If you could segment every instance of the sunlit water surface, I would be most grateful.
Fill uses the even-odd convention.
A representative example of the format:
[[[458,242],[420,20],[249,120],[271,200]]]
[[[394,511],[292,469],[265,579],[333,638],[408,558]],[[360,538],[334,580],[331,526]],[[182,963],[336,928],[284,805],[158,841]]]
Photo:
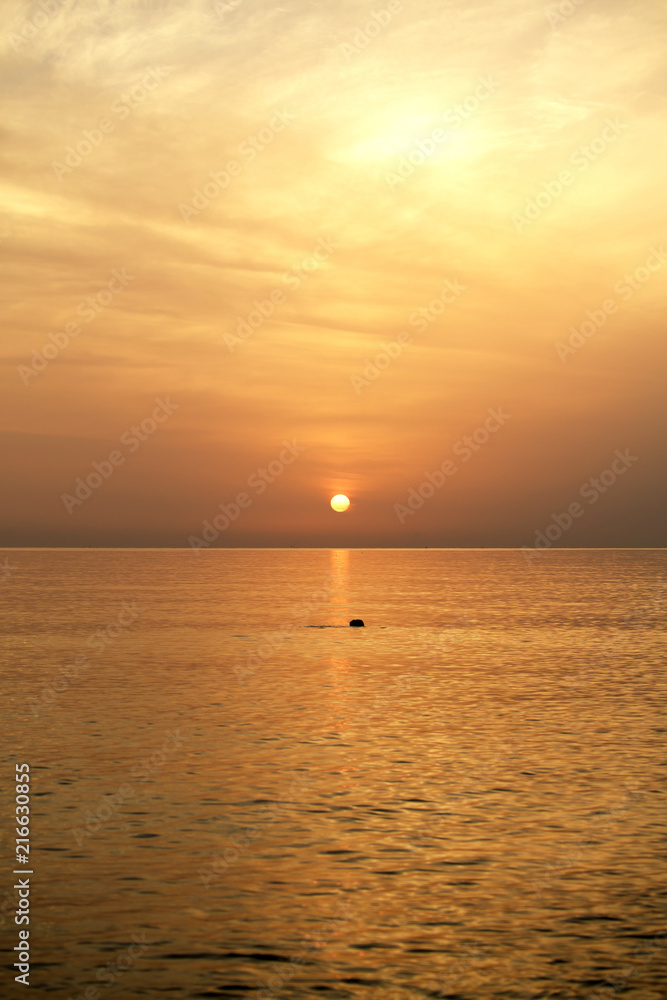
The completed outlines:
[[[657,550],[551,550],[531,562],[515,551],[382,550],[6,551],[11,570],[2,587],[4,760],[3,775],[2,996],[25,995],[14,981],[13,782],[14,762],[29,762],[32,771],[31,984],[35,995],[78,998],[247,997],[400,1000],[425,997],[494,998],[667,997],[665,751],[665,592],[667,553]],[[366,620],[363,630],[346,625],[355,616]]]

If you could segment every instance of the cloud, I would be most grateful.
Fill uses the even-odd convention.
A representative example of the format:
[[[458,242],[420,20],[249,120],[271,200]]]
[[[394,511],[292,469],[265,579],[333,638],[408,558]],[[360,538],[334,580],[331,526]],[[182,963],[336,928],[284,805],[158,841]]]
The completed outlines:
[[[43,459],[44,445],[10,443],[8,472],[46,497],[56,497],[65,472],[86,466],[92,442],[110,441],[155,395],[167,391],[182,401],[178,419],[130,473],[117,477],[97,527],[122,539],[148,531],[139,492],[145,487],[172,531],[189,504],[173,475],[174,462],[185,464],[194,510],[236,484],[286,434],[309,441],[308,459],[280,486],[285,519],[306,499],[309,538],[329,530],[316,497],[341,475],[364,496],[355,537],[377,538],[377,512],[491,406],[506,400],[515,413],[505,467],[483,453],[464,495],[470,533],[490,541],[515,535],[490,519],[481,495],[490,489],[508,496],[503,518],[514,526],[527,496],[538,497],[597,465],[626,435],[652,453],[662,406],[653,376],[665,356],[659,321],[665,293],[664,273],[656,273],[564,367],[553,347],[659,244],[664,165],[655,140],[664,118],[664,13],[639,3],[581,4],[561,23],[527,0],[402,4],[381,30],[367,30],[373,8],[353,0],[331,6],[299,0],[275,8],[262,0],[166,2],[154,9],[133,0],[86,5],[65,0],[44,20],[37,4],[6,3],[1,11],[3,144],[0,156],[0,254],[12,287],[2,298],[4,341],[0,373],[12,425],[59,442],[56,459]],[[136,276],[27,386],[17,374],[120,267]],[[414,337],[400,357],[358,396],[349,379],[406,328]],[[420,331],[410,317],[433,301],[446,278],[466,285],[465,295]],[[283,299],[233,352],[224,341],[277,289]],[[53,517],[41,503],[29,506],[22,486],[9,498],[10,518],[33,510],[35,532]],[[303,266],[323,238],[337,247],[313,268]],[[270,518],[257,507],[257,538],[270,536]],[[609,121],[620,123],[612,140],[600,140]],[[41,456],[28,477],[25,453]],[[210,463],[226,472],[212,485]],[[123,513],[112,528],[112,503]]]

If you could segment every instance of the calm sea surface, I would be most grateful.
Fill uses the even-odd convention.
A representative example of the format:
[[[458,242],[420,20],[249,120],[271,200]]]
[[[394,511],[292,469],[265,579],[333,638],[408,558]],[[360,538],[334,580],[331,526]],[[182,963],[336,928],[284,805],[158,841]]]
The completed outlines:
[[[1,552],[3,744],[0,996],[26,996],[15,982],[14,764],[27,762],[31,770],[30,938],[32,995],[68,998],[364,998],[368,1000],[622,997],[662,1000],[667,996],[667,875],[665,618],[666,550],[550,550],[528,565],[520,552],[505,550],[185,550],[8,550]],[[354,617],[365,619],[365,629],[348,628]]]

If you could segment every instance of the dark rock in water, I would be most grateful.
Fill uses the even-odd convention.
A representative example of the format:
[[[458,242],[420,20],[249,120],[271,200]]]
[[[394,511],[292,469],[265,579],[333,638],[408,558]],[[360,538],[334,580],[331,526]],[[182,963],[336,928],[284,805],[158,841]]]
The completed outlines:
[[[355,627],[364,627],[364,623],[363,620],[359,619],[354,619],[350,621],[349,625]]]

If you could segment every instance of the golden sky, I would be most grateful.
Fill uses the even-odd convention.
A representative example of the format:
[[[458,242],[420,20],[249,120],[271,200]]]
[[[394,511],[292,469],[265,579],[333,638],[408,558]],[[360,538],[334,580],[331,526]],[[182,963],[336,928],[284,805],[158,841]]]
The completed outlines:
[[[527,545],[575,501],[582,507],[558,545],[666,545],[661,503],[667,253],[664,138],[666,10],[662,2],[501,0],[336,1],[176,0],[45,0],[35,3],[5,1],[0,8],[2,138],[0,245],[5,280],[2,301],[3,494],[0,545],[188,545],[225,507],[210,545]],[[353,503],[343,515],[331,511],[328,498],[342,491]]]

